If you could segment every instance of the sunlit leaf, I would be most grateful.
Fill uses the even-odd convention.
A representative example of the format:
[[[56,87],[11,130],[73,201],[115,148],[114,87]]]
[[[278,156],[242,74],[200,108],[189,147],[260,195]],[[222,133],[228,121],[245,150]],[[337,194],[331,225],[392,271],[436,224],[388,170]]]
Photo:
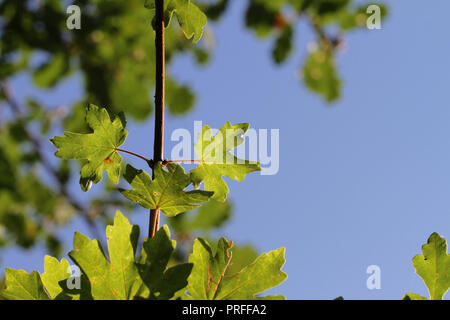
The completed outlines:
[[[416,255],[413,259],[413,264],[417,273],[424,281],[429,291],[431,300],[441,300],[450,287],[450,256],[447,252],[447,245],[446,240],[436,233],[433,233],[429,238],[427,244],[422,246],[423,255]]]
[[[242,181],[248,173],[261,170],[259,162],[240,159],[233,155],[231,151],[244,142],[244,135],[249,128],[249,124],[237,124],[232,126],[228,121],[218,132],[213,138],[211,127],[205,125],[198,137],[198,141],[195,145],[195,152],[197,156],[201,161],[197,168],[190,172],[191,178],[195,185],[199,185],[202,181],[204,184],[204,189],[210,191],[214,192],[213,199],[220,201],[224,201],[229,191],[226,183],[222,177],[225,176],[238,181]]]
[[[204,239],[195,239],[193,253],[190,255],[189,262],[193,263],[194,267],[188,281],[188,293],[193,299],[206,300],[241,300],[262,299],[265,297],[257,297],[256,295],[276,286],[285,280],[288,276],[281,269],[285,262],[284,253],[284,248],[262,254],[253,262],[234,275],[227,275],[227,270],[231,264],[233,259],[232,250],[233,242],[228,242],[224,237],[219,240],[216,252],[213,252],[210,245]],[[268,299],[276,298],[277,299],[282,297],[267,296]]]
[[[23,270],[16,270],[8,268],[5,271],[6,289],[1,292],[1,295],[5,298],[11,300],[48,300],[50,299],[44,289],[39,273],[36,271],[34,271],[30,274]]]
[[[117,212],[113,226],[108,226],[106,232],[108,241],[109,261],[106,258],[98,240],[92,240],[77,232],[74,237],[74,248],[69,254],[89,280],[91,287],[92,297],[97,300],[126,300],[133,299],[138,292],[142,287],[142,282],[135,261],[135,254],[139,232],[137,228],[131,225],[127,219],[119,212]]]
[[[51,139],[51,141],[58,149],[55,155],[64,159],[76,159],[80,160],[84,163],[81,169],[80,184],[84,192],[88,190],[92,182],[97,183],[101,181],[103,172],[106,170],[109,178],[115,183],[118,183],[120,172],[122,157],[117,153],[117,148],[124,143],[128,133],[125,129],[125,120],[119,116],[111,119],[106,109],[101,109],[91,104],[87,109],[86,121],[94,133],[85,134],[65,132],[64,136]]]

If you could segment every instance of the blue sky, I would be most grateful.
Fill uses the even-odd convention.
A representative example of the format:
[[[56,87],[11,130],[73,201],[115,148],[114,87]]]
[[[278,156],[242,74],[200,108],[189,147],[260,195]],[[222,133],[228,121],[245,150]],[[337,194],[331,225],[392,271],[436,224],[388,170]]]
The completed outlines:
[[[304,88],[297,76],[297,71],[306,54],[306,45],[314,38],[310,28],[304,22],[298,25],[295,54],[281,67],[273,65],[270,55],[272,41],[260,41],[243,26],[243,14],[246,1],[234,1],[223,20],[213,27],[216,39],[216,49],[211,63],[205,68],[198,68],[189,57],[179,57],[170,68],[170,73],[194,87],[198,102],[194,111],[186,117],[166,117],[166,151],[171,149],[170,132],[178,127],[193,130],[193,120],[199,120],[217,129],[227,121],[234,123],[249,122],[254,129],[280,129],[280,171],[274,176],[249,175],[243,182],[228,181],[235,210],[233,221],[222,233],[237,244],[250,242],[263,252],[286,246],[286,262],[287,281],[270,293],[284,293],[288,299],[332,299],[341,295],[348,299],[399,299],[408,291],[428,296],[427,289],[415,272],[411,260],[433,231],[450,238],[450,110],[448,100],[448,87],[450,47],[447,40],[447,25],[450,2],[443,0],[435,0],[432,5],[417,0],[403,1],[386,1],[390,7],[390,16],[383,24],[383,30],[359,31],[347,36],[347,50],[338,54],[339,71],[344,81],[342,98],[332,107]],[[36,92],[26,76],[18,76],[13,83],[17,95],[35,94],[51,104],[69,103],[78,97],[82,89],[78,78],[67,81],[51,92]],[[1,273],[7,267],[42,270],[44,250],[32,252],[8,249],[2,253]],[[131,150],[152,150],[153,125],[129,125],[130,134],[125,146]],[[368,265],[378,265],[381,269],[381,290],[368,290],[366,285]],[[79,220],[60,231],[69,247],[75,230],[88,232],[86,226]],[[141,210],[130,219],[147,230],[147,210]],[[72,190],[81,196],[75,183]],[[54,150],[48,146],[49,157]]]

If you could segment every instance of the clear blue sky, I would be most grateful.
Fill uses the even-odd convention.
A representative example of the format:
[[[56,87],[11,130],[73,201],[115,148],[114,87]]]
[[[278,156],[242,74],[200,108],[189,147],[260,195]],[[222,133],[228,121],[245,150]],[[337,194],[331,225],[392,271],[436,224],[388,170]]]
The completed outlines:
[[[198,102],[194,111],[186,117],[175,118],[168,116],[166,149],[170,151],[169,133],[176,128],[192,129],[194,119],[218,128],[225,122],[249,122],[253,128],[280,128],[280,172],[273,176],[249,175],[244,182],[229,181],[235,212],[234,220],[224,231],[224,235],[238,243],[250,242],[263,252],[284,246],[287,250],[285,270],[288,274],[288,280],[273,292],[285,294],[289,299],[331,299],[341,295],[348,299],[399,299],[408,291],[428,296],[426,287],[414,271],[411,260],[418,253],[430,234],[435,231],[450,239],[450,108],[448,100],[450,67],[450,46],[448,40],[448,15],[450,4],[447,0],[436,0],[429,4],[416,0],[404,1],[386,1],[390,7],[390,16],[383,24],[383,30],[359,31],[347,37],[347,50],[338,55],[339,71],[344,81],[343,96],[337,104],[330,106],[304,88],[297,78],[297,70],[306,53],[306,44],[314,38],[307,24],[300,23],[297,35],[295,53],[283,67],[274,66],[269,53],[273,43],[259,40],[243,27],[243,10],[247,1],[232,1],[232,6],[222,21],[213,27],[218,44],[211,63],[207,68],[197,68],[190,57],[178,58],[169,70],[180,79],[189,82],[197,92]],[[67,81],[53,92],[39,92],[32,88],[26,75],[14,80],[16,94],[36,94],[50,104],[70,103],[80,94],[81,86],[77,78]],[[1,273],[6,267],[42,270],[44,251],[6,250],[2,255]],[[153,127],[151,123],[145,126],[131,124],[126,147],[132,150],[151,150]],[[381,290],[367,290],[366,285],[366,267],[377,264],[381,269]],[[78,221],[61,231],[69,249],[74,230],[87,231],[84,224]],[[147,209],[132,216],[132,222],[147,229]],[[79,187],[74,183],[74,191],[80,196]],[[49,146],[49,156],[55,151]]]

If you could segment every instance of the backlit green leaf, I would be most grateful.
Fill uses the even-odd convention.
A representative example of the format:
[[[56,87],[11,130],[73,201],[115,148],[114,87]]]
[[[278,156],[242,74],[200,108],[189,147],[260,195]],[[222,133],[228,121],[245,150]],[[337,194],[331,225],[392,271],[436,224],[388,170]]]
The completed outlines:
[[[323,48],[319,48],[318,50],[311,53],[304,63],[302,72],[305,84],[309,89],[323,96],[328,102],[332,102],[338,99],[340,95],[341,86],[341,82],[338,76],[334,61],[333,52],[330,50]]]
[[[50,299],[44,289],[39,273],[36,271],[34,271],[30,274],[23,270],[16,270],[8,268],[5,271],[6,289],[0,293],[5,298],[11,300],[48,300]]]
[[[193,299],[208,300],[234,300],[241,299],[245,300],[258,299],[278,299],[282,297],[278,296],[256,297],[256,295],[276,286],[285,280],[288,276],[281,269],[285,262],[284,253],[286,249],[283,248],[263,254],[250,264],[245,267],[237,273],[232,275],[226,273],[233,261],[232,246],[234,244],[221,237],[215,253],[205,240],[199,238],[195,240],[193,252],[189,258],[189,262],[193,263],[194,267],[188,281],[188,293]]]
[[[238,181],[242,181],[248,173],[261,170],[259,162],[240,159],[233,155],[231,151],[244,142],[244,135],[249,128],[249,124],[237,124],[232,126],[228,121],[217,133],[213,138],[211,127],[205,125],[202,130],[195,145],[195,152],[197,156],[201,161],[197,168],[190,172],[191,178],[194,184],[198,185],[203,181],[205,190],[214,192],[213,199],[220,201],[224,201],[229,191],[228,187],[222,177],[225,176]]]
[[[44,261],[44,272],[41,276],[42,281],[46,289],[49,294],[53,299],[63,292],[63,288],[61,288],[60,281],[66,280],[71,277],[71,274],[69,262],[65,259],[62,259],[60,263],[56,258],[49,256],[45,256]]]
[[[98,240],[91,241],[85,236],[76,232],[74,239],[74,249],[69,254],[89,280],[91,287],[92,297],[97,300],[126,300],[133,299],[138,292],[142,287],[142,282],[135,261],[135,254],[139,232],[136,226],[132,226],[126,218],[118,211],[114,220],[114,225],[108,226],[106,232],[108,241],[109,255],[109,263],[105,256]]]
[[[190,0],[165,0],[164,4],[165,6],[165,26],[168,27],[172,17],[174,13],[177,18],[178,22],[184,33],[187,38],[189,39],[193,37],[193,41],[195,42],[199,41],[203,34],[203,30],[207,23],[207,18],[205,14]],[[145,7],[155,12],[155,0],[146,0]]]
[[[109,178],[115,183],[118,183],[120,172],[122,157],[117,153],[117,148],[124,143],[128,133],[125,129],[125,120],[120,117],[116,117],[111,119],[106,109],[101,109],[91,104],[87,109],[86,121],[90,127],[94,132],[89,134],[82,134],[69,132],[65,132],[64,136],[51,139],[51,141],[58,149],[55,155],[64,159],[77,159],[82,161],[81,175],[80,182],[82,188],[85,192],[90,188],[91,182],[96,183],[101,182],[103,171],[106,170]]]
[[[413,259],[413,264],[417,273],[424,281],[428,288],[431,300],[441,300],[450,287],[450,256],[447,252],[447,245],[446,240],[436,233],[433,233],[429,238],[427,244],[423,245],[422,248],[423,255],[416,255]]]

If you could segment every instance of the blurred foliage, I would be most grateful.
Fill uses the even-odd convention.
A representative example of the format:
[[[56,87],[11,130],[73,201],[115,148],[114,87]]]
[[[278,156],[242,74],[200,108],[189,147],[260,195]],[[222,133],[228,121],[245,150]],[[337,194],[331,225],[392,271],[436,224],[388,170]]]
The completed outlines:
[[[130,210],[132,206],[120,198],[115,188],[105,185],[105,190],[92,199],[80,202],[69,192],[72,173],[80,168],[71,166],[65,161],[56,161],[46,154],[48,136],[51,131],[62,126],[66,130],[86,132],[85,110],[88,103],[96,103],[106,108],[113,114],[123,111],[136,121],[145,121],[152,112],[152,93],[155,81],[155,64],[154,33],[151,28],[151,14],[145,9],[143,0],[79,0],[73,1],[51,0],[5,0],[0,2],[0,132],[0,246],[13,245],[29,248],[38,242],[44,243],[52,255],[59,256],[61,252],[61,243],[57,234],[58,227],[66,224],[79,214],[90,227],[94,237],[98,225],[97,218],[102,218],[101,225],[109,221],[108,213],[114,209]],[[23,73],[28,74],[37,88],[50,92],[65,80],[76,75],[82,79],[83,95],[70,107],[44,105],[34,97],[21,95],[20,88],[10,88],[10,78]],[[194,45],[186,39],[181,29],[175,24],[166,30],[166,60],[169,65],[177,55],[184,53],[191,54],[200,65],[208,62],[211,48],[207,50],[204,45]],[[196,97],[189,86],[179,82],[168,74],[166,97],[169,111],[176,116],[191,111]],[[66,20],[71,15],[65,12],[71,3],[81,7],[81,29],[68,30]],[[10,89],[16,89],[17,98]]]
[[[310,44],[308,55],[304,61],[300,73],[306,87],[320,95],[328,102],[336,101],[340,97],[341,89],[341,81],[336,66],[335,58],[336,54],[343,46],[345,35],[352,30],[366,28],[366,22],[369,15],[366,12],[368,6],[373,3],[359,4],[353,0],[250,0],[247,8],[245,18],[246,26],[254,32],[258,37],[274,39],[272,53],[273,61],[277,64],[282,64],[293,54],[294,42],[299,20],[305,20],[310,24],[316,36],[316,41]],[[386,6],[379,4],[383,19],[387,13]]]
[[[79,201],[71,194],[72,174],[80,168],[49,156],[48,137],[54,129],[82,132],[88,132],[84,119],[86,106],[91,103],[107,108],[112,115],[122,111],[134,121],[146,121],[152,112],[152,94],[155,84],[154,51],[154,33],[151,28],[152,13],[144,8],[145,0],[2,0],[0,6],[0,247],[14,244],[28,249],[38,242],[44,243],[52,255],[58,256],[62,251],[57,229],[80,216],[91,229],[94,237],[98,226],[111,222],[110,214],[117,209],[130,212],[133,207],[119,197],[116,188],[105,182],[103,191],[97,193],[94,198]],[[329,101],[335,101],[340,95],[341,81],[335,66],[336,51],[342,47],[343,37],[347,32],[365,26],[367,5],[357,5],[350,0],[249,0],[244,17],[247,27],[260,37],[272,39],[274,43],[272,54],[275,64],[285,63],[294,53],[298,19],[303,19],[309,22],[318,38],[309,55],[305,58],[301,73],[306,86]],[[209,26],[201,42],[195,45],[186,39],[178,23],[172,23],[166,30],[166,61],[168,65],[166,100],[170,114],[176,115],[187,114],[193,107],[197,98],[188,84],[179,82],[170,73],[170,63],[181,54],[189,54],[201,66],[209,61],[214,42]],[[207,206],[193,215],[176,217],[173,223],[178,237],[187,241],[197,234],[210,237],[214,228],[221,228],[231,215],[231,210],[225,204]],[[70,106],[46,105],[33,96],[24,96],[19,88],[10,88],[10,79],[20,74],[28,74],[37,88],[52,93],[62,82],[75,76],[82,81],[82,95]],[[205,13],[210,21],[219,21],[231,4],[231,0],[199,0],[195,3]],[[81,30],[68,30],[66,20],[70,15],[65,11],[71,3],[81,7]],[[257,255],[252,247],[235,248],[236,254],[253,259]],[[179,254],[187,259],[187,252]]]
[[[142,0],[123,1],[119,0],[78,0],[71,3],[81,7],[81,30],[67,30],[66,21],[69,15],[65,13],[66,6],[59,0],[34,1],[28,0],[23,1],[5,0],[0,5],[0,14],[2,18],[2,29],[0,39],[0,80],[22,71],[31,72],[34,83],[40,88],[51,88],[69,76],[78,73],[83,77],[85,93],[73,111],[74,116],[66,120],[66,126],[75,127],[83,126],[84,120],[79,116],[80,108],[84,108],[87,102],[103,106],[114,114],[123,111],[136,120],[141,121],[145,120],[152,110],[152,99],[150,93],[154,86],[154,61],[155,57],[154,44],[154,33],[149,30],[151,15],[144,9]],[[208,52],[200,46],[195,46],[184,37],[179,28],[168,28],[166,34],[166,51],[168,64],[180,52],[191,52],[199,63],[205,63]],[[168,108],[177,114],[189,111],[193,106],[193,94],[189,88],[177,83],[172,78],[173,88],[178,89],[182,87],[191,98],[185,101],[170,97],[177,94],[178,90],[168,90]],[[32,59],[37,54],[45,60],[37,66],[30,63]]]

